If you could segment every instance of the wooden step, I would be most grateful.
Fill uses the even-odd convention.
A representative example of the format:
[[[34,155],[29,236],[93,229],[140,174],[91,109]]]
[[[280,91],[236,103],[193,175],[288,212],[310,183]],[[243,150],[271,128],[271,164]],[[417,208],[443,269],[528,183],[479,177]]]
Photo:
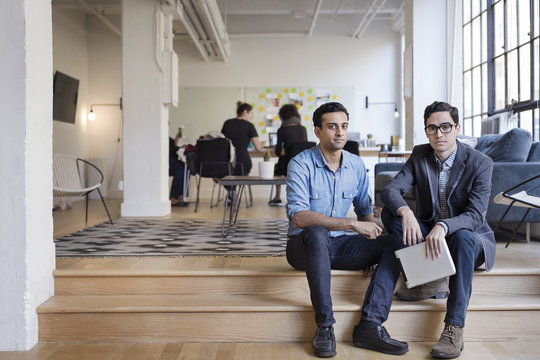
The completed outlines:
[[[114,267],[104,264],[99,268],[79,268],[71,266],[55,271],[55,295],[73,295],[156,294],[254,294],[265,295],[298,293],[305,294],[310,292],[304,272],[295,270],[288,265],[284,257],[249,259],[253,264],[246,264],[241,268],[214,269],[210,266],[205,267],[201,264],[207,264],[212,260],[206,259],[189,259],[195,267],[187,269],[184,258],[168,259],[155,259],[147,264],[145,260],[137,262],[128,261]],[[473,292],[481,294],[491,294],[495,296],[518,294],[527,295],[540,295],[540,269],[527,269],[503,268],[489,272],[477,271],[473,281]],[[332,270],[332,294],[351,294],[364,295],[370,280],[363,271],[352,271]],[[131,266],[137,263],[137,267]]]
[[[114,342],[137,341],[206,342],[309,342],[314,332],[314,317],[309,297],[296,294],[276,294],[272,296],[219,294],[211,296],[205,295],[57,295],[39,307],[40,341],[59,341]],[[540,338],[540,329],[536,326],[540,320],[540,296],[519,295],[495,297],[475,294],[471,299],[467,320],[466,341],[532,341]],[[442,300],[429,300],[420,302],[408,302],[394,301],[389,319],[386,325],[392,336],[405,341],[436,341],[442,328],[446,302]],[[358,320],[362,301],[361,297],[349,296],[336,296],[334,300],[336,338],[340,341],[350,341],[352,328]]]

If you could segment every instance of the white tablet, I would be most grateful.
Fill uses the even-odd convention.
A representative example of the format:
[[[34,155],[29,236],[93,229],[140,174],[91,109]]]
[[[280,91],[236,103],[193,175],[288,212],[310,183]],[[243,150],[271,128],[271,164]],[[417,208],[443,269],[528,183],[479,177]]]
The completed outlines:
[[[434,260],[430,257],[426,257],[426,246],[425,242],[395,251],[395,255],[401,262],[406,282],[408,288],[410,288],[437,280],[455,274],[456,270],[447,245],[445,240],[443,243],[443,250],[440,256]]]

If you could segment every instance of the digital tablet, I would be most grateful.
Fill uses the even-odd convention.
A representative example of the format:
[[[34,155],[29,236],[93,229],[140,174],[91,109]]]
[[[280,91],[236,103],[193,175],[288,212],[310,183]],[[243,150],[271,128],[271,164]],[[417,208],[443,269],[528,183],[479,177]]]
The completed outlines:
[[[443,250],[440,256],[434,260],[430,257],[426,257],[426,243],[424,242],[395,251],[395,255],[401,261],[407,287],[410,288],[437,280],[455,274],[456,270],[447,245],[445,240],[443,243]]]

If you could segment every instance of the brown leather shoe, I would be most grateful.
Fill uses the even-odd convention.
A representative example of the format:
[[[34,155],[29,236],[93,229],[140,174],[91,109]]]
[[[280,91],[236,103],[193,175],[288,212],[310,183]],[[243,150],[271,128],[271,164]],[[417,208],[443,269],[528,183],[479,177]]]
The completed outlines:
[[[464,347],[464,343],[463,338],[464,329],[455,325],[451,324],[445,324],[445,327],[438,342],[436,343],[431,352],[431,355],[436,358],[451,359],[459,357]]]
[[[428,298],[441,299],[447,298],[449,293],[448,283],[449,283],[448,277],[444,278],[408,289],[404,280],[400,280],[400,285],[398,289],[394,294],[397,298],[406,301],[418,301],[428,299]]]

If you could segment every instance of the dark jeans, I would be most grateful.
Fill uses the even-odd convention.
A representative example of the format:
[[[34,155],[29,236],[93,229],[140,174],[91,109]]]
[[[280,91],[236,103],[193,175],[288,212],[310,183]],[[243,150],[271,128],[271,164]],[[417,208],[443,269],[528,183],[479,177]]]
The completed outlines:
[[[169,157],[169,176],[173,176],[173,179],[170,192],[170,198],[178,199],[183,194],[184,184],[184,170],[185,164],[180,160]]]
[[[447,312],[445,318],[445,323],[453,324],[461,327],[465,326],[465,319],[468,306],[472,291],[472,282],[474,270],[484,263],[484,253],[482,243],[480,237],[474,232],[469,230],[461,229],[446,237],[446,241],[456,269],[456,274],[449,278],[449,289],[450,293],[447,302]],[[381,217],[385,227],[391,234],[395,234],[402,238],[402,221],[401,217],[395,216],[385,207],[381,213]],[[420,228],[424,237],[424,239],[435,224],[431,224],[419,221]]]
[[[403,247],[400,239],[391,235],[382,235],[372,241],[361,235],[344,235],[332,238],[328,230],[321,226],[313,226],[305,229],[298,235],[289,238],[286,249],[287,259],[290,265],[299,270],[305,270],[310,289],[311,300],[315,313],[315,320],[318,326],[326,327],[335,323],[332,308],[331,289],[331,269],[352,270],[364,269],[376,264],[379,264],[373,274],[365,296],[362,311],[362,319],[380,324],[387,320],[392,301],[394,288],[401,271],[401,265],[394,255],[394,251]]]

